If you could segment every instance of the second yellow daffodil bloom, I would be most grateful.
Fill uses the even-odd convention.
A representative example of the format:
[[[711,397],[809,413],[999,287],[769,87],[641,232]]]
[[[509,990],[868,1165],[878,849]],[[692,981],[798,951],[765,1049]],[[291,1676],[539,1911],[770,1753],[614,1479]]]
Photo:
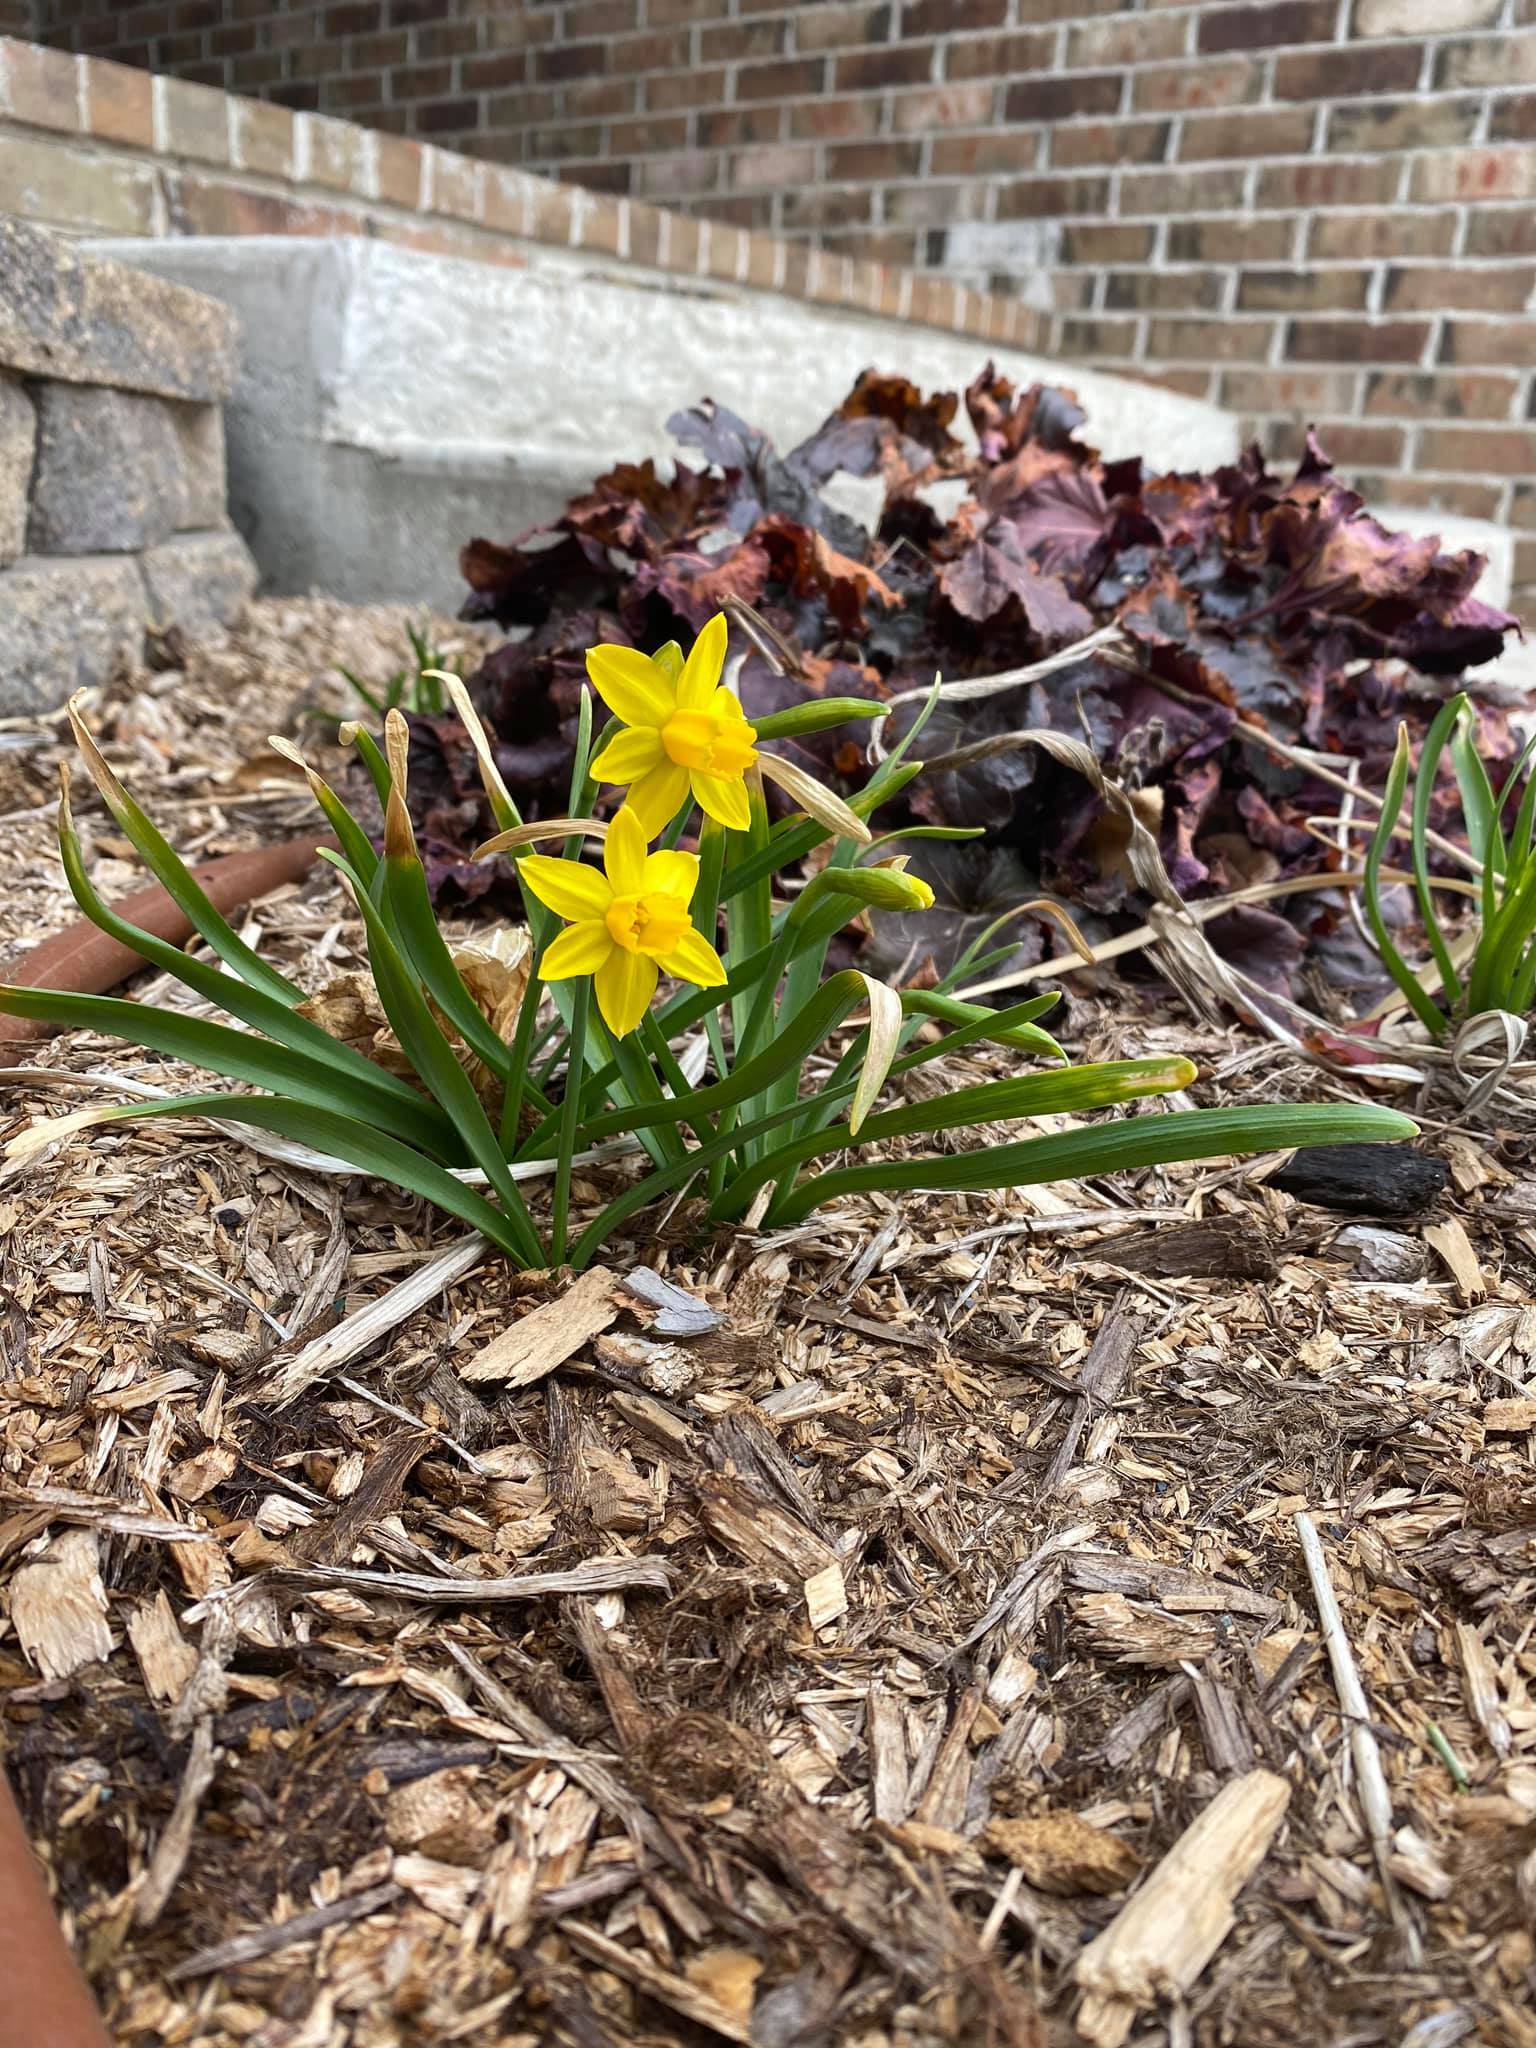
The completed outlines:
[[[698,856],[675,850],[648,851],[646,829],[629,803],[611,821],[604,845],[603,872],[574,860],[538,855],[526,855],[520,863],[520,877],[533,895],[568,923],[546,949],[539,970],[545,982],[591,974],[600,1014],[615,1036],[624,1036],[638,1025],[651,1002],[661,971],[702,987],[723,986],[728,978],[715,948],[693,927],[689,908],[700,870]]]
[[[664,655],[653,657],[632,648],[604,643],[587,651],[587,671],[603,703],[629,728],[604,747],[591,764],[592,778],[601,783],[628,785],[627,804],[633,806],[650,837],[661,831],[691,795],[711,818],[737,831],[749,828],[750,810],[744,776],[757,761],[756,735],[734,694],[720,683],[729,637],[723,613],[706,623],[681,667]]]

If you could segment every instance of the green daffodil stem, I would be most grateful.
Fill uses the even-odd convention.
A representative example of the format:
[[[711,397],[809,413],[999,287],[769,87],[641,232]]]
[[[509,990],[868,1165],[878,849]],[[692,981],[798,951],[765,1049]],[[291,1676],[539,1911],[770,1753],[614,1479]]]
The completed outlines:
[[[517,1149],[521,1116],[528,1073],[534,1053],[534,1040],[543,987],[538,971],[534,970],[530,975],[512,1039],[510,1069],[504,1090],[499,1133],[503,1153],[510,1159]]]
[[[591,994],[591,981],[584,978],[575,985],[568,1045],[568,1059],[565,1096],[562,1102],[552,1211],[550,1255],[553,1266],[561,1266],[566,1258],[572,1160],[576,1145],[585,1072],[585,1043]]]

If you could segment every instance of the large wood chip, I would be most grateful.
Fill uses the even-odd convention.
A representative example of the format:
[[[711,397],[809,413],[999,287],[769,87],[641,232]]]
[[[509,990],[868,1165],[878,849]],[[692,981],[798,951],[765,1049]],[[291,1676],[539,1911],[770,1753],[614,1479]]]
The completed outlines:
[[[150,1697],[163,1704],[179,1700],[199,1663],[198,1653],[183,1636],[164,1590],[135,1608],[126,1628]]]
[[[1073,1975],[1087,1994],[1077,2017],[1077,2031],[1097,2048],[1119,2048],[1130,2033],[1137,2014],[1164,1996],[1186,1996],[1234,1925],[1236,1897],[1266,1855],[1285,1814],[1292,1791],[1286,1779],[1259,1768],[1225,1786],[1171,1848],[1144,1885],[1079,1958]]]
[[[1085,1893],[1110,1894],[1123,1889],[1141,1870],[1141,1856],[1118,1836],[1070,1812],[1051,1812],[1027,1819],[994,1818],[985,1829],[986,1844],[1017,1866],[1035,1889],[1063,1896]]]
[[[532,1384],[556,1369],[614,1321],[620,1311],[614,1293],[615,1276],[610,1269],[596,1265],[580,1275],[559,1298],[528,1311],[460,1368],[460,1377],[469,1382],[499,1381],[509,1389]]]
[[[109,1655],[113,1647],[95,1532],[88,1528],[71,1528],[58,1535],[43,1554],[17,1571],[10,1589],[11,1621],[24,1654],[46,1680],[62,1678]]]

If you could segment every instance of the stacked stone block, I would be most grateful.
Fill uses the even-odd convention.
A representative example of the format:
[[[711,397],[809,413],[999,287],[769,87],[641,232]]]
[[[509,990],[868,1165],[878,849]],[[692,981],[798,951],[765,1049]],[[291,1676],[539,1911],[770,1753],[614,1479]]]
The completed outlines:
[[[0,218],[0,716],[51,712],[76,689],[104,682],[118,663],[140,655],[146,630],[178,627],[193,637],[231,619],[255,587],[255,566],[226,516],[222,403],[233,385],[237,356],[237,325],[226,307],[200,294],[116,264],[88,260],[64,240]]]

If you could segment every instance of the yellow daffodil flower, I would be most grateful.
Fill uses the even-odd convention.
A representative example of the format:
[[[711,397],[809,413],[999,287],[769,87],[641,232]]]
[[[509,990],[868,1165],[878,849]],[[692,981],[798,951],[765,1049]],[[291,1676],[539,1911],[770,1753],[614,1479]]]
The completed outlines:
[[[717,614],[703,628],[686,660],[678,667],[675,647],[654,658],[633,648],[604,644],[587,651],[587,672],[604,703],[627,727],[592,762],[591,773],[598,782],[629,786],[626,802],[635,808],[648,835],[655,836],[676,814],[690,793],[707,814],[729,828],[746,830],[751,820],[744,776],[757,762],[756,735],[734,694],[720,683],[729,638],[724,614]]]
[[[674,850],[648,851],[646,830],[633,806],[626,802],[609,825],[603,852],[604,873],[573,860],[537,855],[524,856],[519,874],[534,896],[568,923],[547,948],[539,969],[546,982],[591,974],[600,1014],[617,1037],[633,1031],[649,1007],[661,971],[705,988],[724,985],[728,977],[714,947],[691,925],[690,904],[700,869],[697,855]]]

